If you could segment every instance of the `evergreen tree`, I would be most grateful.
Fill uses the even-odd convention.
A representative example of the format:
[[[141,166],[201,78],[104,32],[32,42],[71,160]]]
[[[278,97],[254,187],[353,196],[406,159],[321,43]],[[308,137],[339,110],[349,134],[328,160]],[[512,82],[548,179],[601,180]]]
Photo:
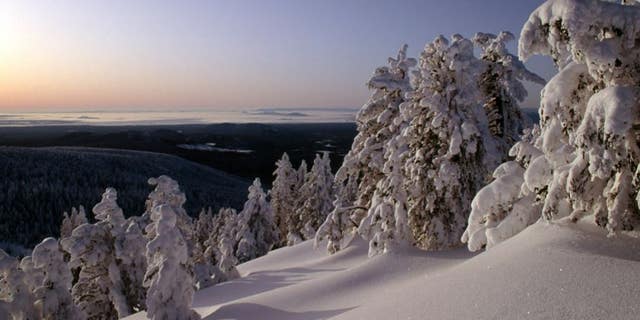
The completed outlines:
[[[260,181],[257,177],[249,188],[248,200],[245,202],[243,210],[239,213],[237,225],[237,231],[235,233],[237,244],[236,253],[236,257],[242,262],[248,261],[264,255],[269,251],[278,240],[277,226],[275,224],[272,210],[261,185]]]
[[[87,315],[87,319],[117,319],[121,312],[123,316],[128,315],[126,301],[122,293],[120,273],[115,261],[114,242],[109,230],[100,225],[92,224],[84,224],[74,229],[71,236],[62,240],[61,243],[64,250],[70,254],[69,267],[80,269],[78,280],[73,286],[72,293],[74,301],[83,312]]]
[[[286,245],[288,229],[287,223],[290,219],[289,216],[295,214],[296,207],[297,193],[298,174],[289,160],[287,153],[284,153],[281,159],[276,162],[276,170],[272,173],[275,177],[272,188],[269,192],[271,205],[274,213],[275,222],[278,227],[280,242],[278,245]]]
[[[416,65],[416,59],[406,57],[407,46],[405,44],[399,51],[396,58],[388,58],[388,66],[378,67],[366,85],[374,91],[369,100],[357,114],[356,119],[358,133],[354,139],[351,149],[344,159],[342,166],[338,169],[335,179],[337,192],[335,206],[315,237],[317,241],[327,238],[329,252],[335,252],[347,244],[356,232],[362,221],[369,213],[377,183],[384,178],[385,154],[385,146],[394,135],[391,127],[398,117],[399,113],[399,107],[405,100],[405,96],[412,90],[409,76],[411,68]]]
[[[640,7],[597,1],[557,0],[546,2],[533,12],[523,28],[519,45],[520,56],[525,59],[534,54],[544,54],[552,57],[559,71],[543,89],[540,110],[540,132],[531,143],[518,145],[513,154],[528,154],[531,159],[525,165],[511,171],[485,188],[495,197],[485,199],[485,204],[474,207],[463,241],[467,241],[471,251],[493,245],[517,233],[541,216],[547,221],[568,217],[572,222],[587,217],[596,224],[607,229],[612,234],[637,227],[640,217],[637,191],[640,153],[636,143],[640,121],[640,113],[637,106],[640,95],[636,85],[640,82],[640,46],[636,43],[637,33],[636,21],[640,18]],[[521,181],[520,192],[508,191]],[[515,182],[506,186],[501,184],[507,177]],[[499,204],[508,209],[500,211],[495,209]],[[509,194],[505,199],[496,195]]]
[[[147,245],[146,253],[148,264],[148,268],[145,275],[144,286],[148,288],[146,303],[147,309],[147,316],[151,319],[168,319],[185,320],[200,319],[200,317],[191,307],[194,291],[194,280],[188,265],[188,256],[189,252],[185,241],[177,226],[178,217],[170,204],[161,204],[153,209],[150,215],[151,222],[147,227],[153,231],[154,237]]]
[[[333,253],[348,244],[358,228],[363,238],[371,240],[370,245],[380,243],[380,235],[376,235],[382,225],[387,225],[389,221],[382,223],[380,219],[383,212],[387,220],[393,217],[385,210],[381,211],[381,188],[388,183],[382,181],[389,179],[389,161],[396,161],[389,158],[389,146],[400,133],[400,107],[405,100],[405,96],[412,90],[409,77],[410,70],[416,63],[415,59],[406,57],[407,46],[403,45],[396,58],[389,58],[389,67],[379,67],[367,84],[374,90],[370,100],[361,109],[356,120],[358,124],[358,133],[350,151],[336,176],[338,195],[335,203],[335,207],[316,235],[316,242],[324,237],[328,239],[328,250]]]
[[[300,216],[295,212],[291,213],[293,214],[288,215],[285,223],[287,227],[287,245],[289,246],[294,245],[304,240],[300,230]],[[303,205],[305,200],[301,192],[302,189],[305,183],[308,172],[307,171],[307,165],[303,159],[297,171],[297,179],[295,187],[296,192],[294,201],[296,210]]]
[[[304,240],[313,239],[317,229],[326,219],[333,208],[334,194],[333,182],[334,178],[331,170],[329,157],[327,151],[321,156],[317,154],[311,170],[307,176],[305,182],[300,191],[301,198],[305,200],[296,212],[300,220],[297,227]]]
[[[34,267],[43,270],[44,277],[41,285],[35,288],[34,293],[36,300],[34,304],[40,314],[42,319],[52,320],[63,319],[76,320],[85,319],[85,316],[75,304],[70,293],[72,277],[70,270],[65,262],[57,240],[52,238],[47,238],[33,249],[33,261]]]
[[[37,319],[38,313],[34,307],[35,298],[30,287],[27,283],[28,276],[19,266],[17,259],[8,255],[6,252],[0,249],[0,318],[5,319]]]

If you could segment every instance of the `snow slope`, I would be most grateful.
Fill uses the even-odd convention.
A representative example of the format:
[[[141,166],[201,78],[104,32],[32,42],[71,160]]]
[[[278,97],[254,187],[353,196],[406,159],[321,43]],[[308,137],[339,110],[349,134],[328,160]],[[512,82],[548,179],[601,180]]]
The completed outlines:
[[[332,256],[326,255],[323,249],[314,250],[310,242],[274,251],[263,257],[238,266],[243,278],[215,286],[196,293],[193,308],[206,319],[504,319],[634,319],[640,312],[638,301],[640,294],[640,240],[623,235],[613,238],[606,238],[605,232],[585,223],[573,224],[538,222],[517,235],[485,252],[476,255],[464,249],[429,253],[410,248],[400,248],[389,254],[367,258],[367,245],[362,241],[356,241],[353,246]],[[145,314],[139,313],[129,319],[143,319]]]

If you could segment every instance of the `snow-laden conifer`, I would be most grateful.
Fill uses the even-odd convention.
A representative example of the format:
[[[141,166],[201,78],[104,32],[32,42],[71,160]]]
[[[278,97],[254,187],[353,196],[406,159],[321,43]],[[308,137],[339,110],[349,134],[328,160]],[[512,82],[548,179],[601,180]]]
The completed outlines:
[[[0,249],[0,318],[5,319],[36,319],[39,314],[36,310],[34,304],[35,298],[30,287],[27,282],[28,275],[20,268],[18,260]]]
[[[400,104],[405,101],[405,96],[411,89],[409,74],[411,69],[416,63],[415,59],[407,57],[405,44],[399,51],[396,58],[388,58],[388,66],[378,67],[367,83],[368,87],[373,90],[368,102],[363,106],[356,116],[356,120],[358,133],[355,138],[351,148],[345,157],[342,165],[337,171],[335,181],[337,193],[335,207],[324,222],[317,235],[317,240],[326,238],[328,242],[328,250],[333,253],[346,245],[356,232],[362,220],[366,216],[376,189],[376,185],[384,176],[384,146],[392,138],[393,134],[388,128],[398,116]]]
[[[618,231],[631,229],[638,225],[637,178],[639,153],[637,143],[637,129],[640,122],[638,82],[640,84],[640,48],[636,40],[640,26],[640,8],[599,1],[555,0],[546,2],[533,12],[521,31],[519,54],[524,59],[534,54],[544,54],[552,57],[560,72],[543,88],[540,110],[540,134],[527,149],[535,148],[527,166],[512,179],[522,179],[522,191],[510,201],[489,198],[481,201],[501,202],[505,208],[517,208],[516,203],[534,193],[537,210],[527,212],[506,209],[500,216],[479,208],[473,212],[464,239],[472,250],[497,243],[520,231],[539,216],[549,220],[567,217],[574,221],[587,216],[596,224],[607,228],[612,235]],[[501,188],[496,187],[496,193],[502,193]]]
[[[194,279],[189,270],[188,261],[189,250],[182,234],[176,226],[178,218],[171,205],[167,204],[161,204],[152,210],[150,216],[151,222],[147,227],[153,231],[154,237],[147,245],[146,256],[149,264],[145,275],[144,286],[148,288],[146,301],[147,315],[150,319],[170,319],[183,320],[200,319],[199,315],[191,309],[194,291]]]
[[[334,178],[331,169],[329,155],[324,151],[323,155],[317,154],[312,167],[306,178],[305,182],[300,191],[300,196],[303,201],[301,206],[297,209],[296,213],[299,217],[300,221],[297,227],[304,240],[313,239],[318,228],[326,219],[333,208],[334,194]]]
[[[73,230],[80,225],[88,222],[86,215],[85,210],[83,206],[79,206],[79,210],[72,206],[71,215],[66,212],[63,213],[63,220],[60,227],[60,239],[62,239],[70,236]]]
[[[266,254],[278,240],[277,226],[275,224],[272,210],[261,185],[260,181],[257,177],[249,188],[248,198],[244,205],[243,209],[238,216],[238,220],[236,225],[237,229],[235,233],[235,241],[237,241],[236,256],[241,262],[247,261]]]
[[[483,64],[479,80],[480,93],[488,123],[489,131],[496,141],[500,156],[506,157],[508,149],[517,141],[522,133],[524,123],[526,122],[520,109],[519,103],[525,99],[528,93],[524,86],[523,79],[541,85],[545,85],[545,80],[528,70],[516,56],[510,53],[506,47],[507,43],[516,39],[512,33],[503,31],[497,35],[485,33],[477,33],[472,40],[481,50],[480,59]],[[507,159],[496,159],[501,162]]]
[[[80,269],[77,282],[73,285],[72,292],[75,304],[87,315],[88,319],[117,319],[120,312],[124,316],[129,313],[124,296],[121,289],[121,278],[116,262],[112,236],[105,227],[94,224],[84,224],[74,229],[71,236],[61,240],[61,245],[70,255],[69,267]]]
[[[294,245],[298,243],[303,241],[303,237],[301,233],[300,227],[301,223],[300,220],[300,216],[296,212],[292,212],[291,214],[286,217],[285,223],[287,227],[287,231],[286,240],[288,246]],[[297,177],[295,186],[296,194],[295,193],[294,208],[296,209],[302,206],[305,200],[301,192],[306,180],[308,174],[306,161],[302,159],[300,166],[298,167],[296,177]]]
[[[291,219],[287,216],[295,214],[296,208],[298,174],[292,165],[287,154],[283,153],[282,158],[276,162],[276,169],[273,173],[275,178],[272,184],[272,188],[269,192],[270,200],[279,234],[280,241],[279,245],[285,245],[287,241],[287,235],[288,231],[287,222]]]
[[[74,320],[85,319],[85,314],[75,305],[70,292],[72,279],[71,273],[63,258],[63,255],[57,240],[53,238],[47,238],[34,248],[32,256],[34,267],[43,271],[44,277],[41,285],[34,290],[36,300],[34,304],[43,319],[57,320],[58,319],[67,319]]]

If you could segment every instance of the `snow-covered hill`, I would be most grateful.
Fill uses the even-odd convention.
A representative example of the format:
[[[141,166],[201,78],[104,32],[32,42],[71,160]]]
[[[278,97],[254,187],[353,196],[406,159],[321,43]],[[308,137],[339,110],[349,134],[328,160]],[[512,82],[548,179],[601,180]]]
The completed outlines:
[[[263,257],[238,266],[243,277],[197,292],[194,301],[194,309],[206,319],[303,319],[635,319],[640,312],[638,301],[640,294],[640,240],[623,235],[606,239],[606,232],[586,223],[572,224],[539,222],[512,238],[480,254],[469,253],[466,248],[439,252],[426,252],[410,248],[398,249],[388,254],[367,258],[367,246],[362,240],[334,255],[327,255],[324,249],[313,250],[311,241],[274,251]],[[140,313],[126,319],[145,319],[144,314]]]
[[[25,148],[19,147],[0,147],[0,220],[0,240],[31,246],[47,236],[58,236],[60,223],[64,212],[81,205],[89,209],[98,202],[106,187],[115,187],[121,196],[119,202],[126,216],[139,215],[144,211],[145,200],[152,187],[148,185],[147,179],[164,174],[170,174],[180,180],[187,197],[185,208],[190,215],[196,216],[202,207],[210,206],[216,211],[221,207],[240,207],[246,198],[246,192],[249,182],[236,176],[171,155],[157,153],[112,149],[72,147]]]

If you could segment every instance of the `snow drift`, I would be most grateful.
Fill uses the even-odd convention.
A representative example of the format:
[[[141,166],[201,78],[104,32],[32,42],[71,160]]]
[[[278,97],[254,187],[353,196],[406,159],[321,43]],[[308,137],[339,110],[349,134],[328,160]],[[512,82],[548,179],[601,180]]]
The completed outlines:
[[[513,237],[478,255],[469,252],[465,249],[426,253],[413,248],[396,248],[393,252],[371,258],[367,257],[368,245],[362,240],[357,240],[348,248],[330,256],[323,249],[313,250],[311,241],[273,251],[267,255],[239,266],[242,278],[214,286],[196,293],[192,307],[205,319],[511,319],[631,319],[640,312],[636,299],[640,294],[640,279],[636,276],[640,266],[640,240],[626,235],[606,239],[606,231],[586,222],[575,224],[562,221],[555,223],[539,222]],[[140,313],[126,319],[145,319],[144,314]]]

